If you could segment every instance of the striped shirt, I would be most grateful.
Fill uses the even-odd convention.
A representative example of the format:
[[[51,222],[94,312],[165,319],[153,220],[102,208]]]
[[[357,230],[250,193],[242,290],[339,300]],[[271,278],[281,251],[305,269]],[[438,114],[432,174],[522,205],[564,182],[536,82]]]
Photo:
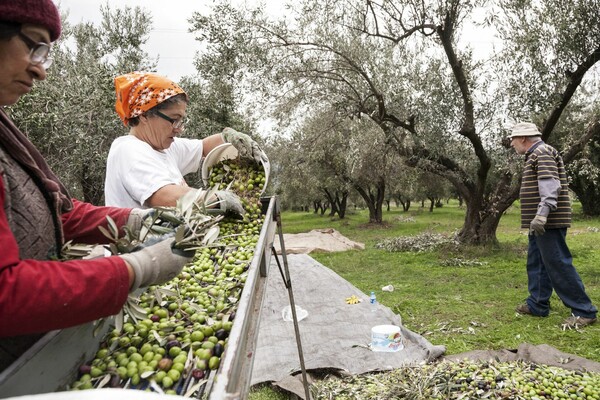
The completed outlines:
[[[553,207],[547,217],[546,229],[570,227],[571,221],[571,204],[568,189],[567,176],[562,158],[557,150],[541,141],[539,141],[532,146],[526,153],[525,163],[520,191],[521,207],[521,228],[529,228],[530,223],[537,213],[541,200],[539,188],[539,181],[547,179],[559,179],[561,187],[558,196],[556,208]]]

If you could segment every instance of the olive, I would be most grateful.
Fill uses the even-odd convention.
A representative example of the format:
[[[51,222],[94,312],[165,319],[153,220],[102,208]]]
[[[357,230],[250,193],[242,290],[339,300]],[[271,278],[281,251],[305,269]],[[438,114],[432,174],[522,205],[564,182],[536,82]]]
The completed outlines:
[[[167,358],[162,358],[158,363],[158,365],[157,366],[159,370],[163,370],[168,371],[171,367],[173,363],[173,362],[171,359]]]
[[[218,343],[214,345],[213,352],[215,356],[220,357],[222,354],[224,350],[224,346],[222,344]]]
[[[89,365],[81,365],[79,369],[80,374],[89,374],[91,372],[91,368],[93,368]]]
[[[228,332],[223,329],[220,329],[215,332],[215,336],[220,340],[225,340],[228,336]]]
[[[204,370],[200,369],[193,369],[192,372],[192,377],[197,380],[203,379],[205,374]]]
[[[166,349],[169,350],[173,347],[175,346],[180,347],[181,345],[181,343],[177,340],[176,339],[168,341],[166,345]]]
[[[115,374],[111,376],[110,383],[109,382],[110,387],[115,388],[120,387],[121,378],[120,377],[118,374]]]

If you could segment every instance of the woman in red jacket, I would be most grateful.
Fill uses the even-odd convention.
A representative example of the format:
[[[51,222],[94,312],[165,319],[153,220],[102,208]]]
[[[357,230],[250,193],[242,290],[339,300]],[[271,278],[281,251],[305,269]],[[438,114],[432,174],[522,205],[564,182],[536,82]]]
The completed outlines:
[[[51,0],[0,0],[0,370],[4,369],[24,348],[23,343],[32,343],[40,335],[25,336],[73,326],[118,313],[126,300],[129,292],[137,288],[165,282],[178,274],[189,259],[171,253],[171,240],[165,240],[134,253],[89,260],[58,261],[63,243],[69,240],[80,243],[102,243],[107,241],[97,227],[106,225],[108,215],[120,226],[128,225],[139,229],[144,211],[137,209],[109,207],[98,207],[71,199],[66,189],[49,167],[39,152],[10,119],[3,107],[17,103],[21,96],[31,91],[35,81],[44,80],[51,63],[50,44],[59,37],[61,29],[59,12]]]

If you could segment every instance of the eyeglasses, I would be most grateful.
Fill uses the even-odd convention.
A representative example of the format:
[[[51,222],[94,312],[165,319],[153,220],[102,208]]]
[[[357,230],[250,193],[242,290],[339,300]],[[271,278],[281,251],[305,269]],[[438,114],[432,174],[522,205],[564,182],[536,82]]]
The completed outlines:
[[[173,128],[183,130],[184,128],[185,121],[183,118],[175,119],[172,118],[168,116],[157,110],[155,112],[158,116],[167,121],[171,123]]]
[[[27,46],[30,50],[30,62],[34,65],[41,65],[44,69],[48,69],[51,65],[53,60],[49,56],[50,51],[51,47],[46,43],[40,42],[36,42],[32,39],[26,35],[21,32],[17,32],[19,37]]]

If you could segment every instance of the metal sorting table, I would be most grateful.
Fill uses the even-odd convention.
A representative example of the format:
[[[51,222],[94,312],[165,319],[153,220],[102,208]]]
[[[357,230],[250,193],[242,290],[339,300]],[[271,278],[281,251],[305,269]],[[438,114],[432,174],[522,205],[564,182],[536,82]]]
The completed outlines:
[[[279,205],[277,196],[261,198],[263,214],[265,218],[239,301],[235,319],[228,340],[227,348],[222,357],[219,369],[208,384],[207,391],[209,400],[234,399],[246,399],[249,391],[254,359],[254,352],[257,341],[261,309],[265,292],[268,270],[274,250],[273,243],[278,230],[282,248],[282,254],[287,275],[285,277],[276,254],[277,262],[289,293],[296,332],[296,336],[306,393],[308,391],[297,321],[283,244]],[[80,365],[93,358],[103,337],[112,327],[113,321],[109,319],[101,328],[92,323],[47,333],[11,365],[0,373],[0,398],[62,391],[75,380]],[[111,389],[126,392],[131,389]],[[86,391],[81,391],[83,399]]]

